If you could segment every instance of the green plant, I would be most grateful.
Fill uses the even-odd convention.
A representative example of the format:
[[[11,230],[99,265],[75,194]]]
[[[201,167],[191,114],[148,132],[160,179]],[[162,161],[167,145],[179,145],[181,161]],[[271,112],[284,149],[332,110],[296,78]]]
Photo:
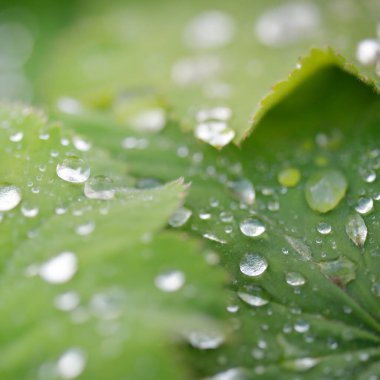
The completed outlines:
[[[57,378],[110,379],[178,379],[205,378],[217,380],[260,379],[377,379],[380,374],[380,341],[379,210],[380,190],[377,177],[380,168],[378,80],[373,68],[356,68],[330,48],[312,49],[291,72],[296,56],[307,48],[311,40],[289,41],[280,50],[258,44],[255,51],[268,65],[268,74],[256,78],[257,87],[250,86],[236,67],[189,87],[171,84],[169,64],[188,53],[172,30],[205,6],[198,1],[184,5],[171,2],[131,4],[127,13],[102,14],[103,5],[86,5],[96,16],[81,20],[62,34],[41,61],[47,66],[31,68],[36,74],[35,87],[50,116],[21,104],[3,104],[0,109],[0,191],[2,266],[1,288],[0,372],[5,379],[53,379]],[[330,7],[317,1],[326,34],[309,37],[316,43],[334,42],[347,21],[331,23]],[[343,28],[354,36],[343,50],[351,61],[357,37],[367,32],[370,4],[354,6],[359,13],[355,29]],[[247,41],[242,39],[220,50],[218,59],[229,64],[233,53],[240,64],[253,62]],[[247,32],[247,3],[239,6],[223,3],[217,5],[243,23],[235,27],[242,36]],[[235,94],[225,99],[209,99],[203,85],[231,83]],[[286,81],[277,83],[261,101],[248,128],[248,115],[269,83],[291,71]],[[156,50],[146,68],[142,63],[147,50]],[[82,64],[88,58],[90,76],[84,78]],[[203,46],[190,53],[204,61]],[[262,13],[268,6],[264,1],[256,6]],[[143,29],[136,38],[134,21]],[[159,24],[161,35],[153,34]],[[165,50],[162,41],[170,42]]]

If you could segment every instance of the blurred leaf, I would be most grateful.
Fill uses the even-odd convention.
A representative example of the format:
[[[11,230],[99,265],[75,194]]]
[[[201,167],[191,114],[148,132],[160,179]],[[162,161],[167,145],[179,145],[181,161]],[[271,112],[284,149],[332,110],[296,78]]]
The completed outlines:
[[[224,277],[219,268],[210,268],[201,246],[184,235],[159,231],[176,208],[181,204],[186,188],[181,180],[151,189],[137,190],[131,186],[136,180],[127,176],[125,164],[112,160],[103,150],[81,144],[78,152],[78,137],[56,125],[49,125],[42,114],[27,107],[2,105],[0,109],[1,161],[0,173],[1,239],[0,313],[3,327],[0,331],[1,350],[0,371],[4,379],[45,379],[68,378],[103,379],[105,375],[114,379],[125,377],[136,379],[166,379],[190,378],[190,372],[183,364],[183,358],[174,348],[174,343],[186,340],[189,333],[201,330],[214,331],[223,337],[223,326],[214,322],[223,316],[223,295],[221,287]],[[85,184],[66,181],[56,175],[57,168],[75,155],[82,165],[90,165],[92,176]],[[100,174],[107,174],[109,179],[100,187],[92,181]],[[72,168],[70,174],[74,179],[87,171]]]

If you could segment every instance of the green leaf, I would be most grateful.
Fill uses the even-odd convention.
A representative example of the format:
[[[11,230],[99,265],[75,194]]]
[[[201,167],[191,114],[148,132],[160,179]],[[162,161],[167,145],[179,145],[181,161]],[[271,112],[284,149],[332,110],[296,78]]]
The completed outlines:
[[[0,110],[1,163],[0,178],[7,186],[1,185],[0,204],[2,208],[1,239],[0,315],[3,327],[0,331],[1,348],[0,371],[4,378],[43,379],[70,378],[96,379],[125,377],[137,379],[177,378],[190,378],[190,373],[181,354],[176,351],[175,345],[188,339],[190,333],[213,330],[223,340],[224,328],[220,322],[224,314],[222,285],[225,276],[219,268],[209,268],[210,257],[218,257],[184,234],[161,231],[168,218],[181,203],[187,188],[181,179],[155,188],[138,190],[131,185],[136,181],[128,175],[125,165],[113,160],[106,152],[93,146],[87,151],[90,142],[74,145],[75,136],[58,126],[47,123],[45,116],[27,107],[1,105]],[[57,173],[60,164],[75,156],[81,163],[81,170],[72,168],[71,178],[76,179],[88,172],[82,167],[88,164],[93,177],[84,184],[63,180]],[[89,193],[88,185],[99,174],[107,174],[109,180]]]
[[[259,127],[238,146],[229,145],[220,152],[198,141],[189,133],[182,132],[174,121],[160,133],[144,135],[111,123],[97,122],[86,114],[71,118],[69,123],[81,133],[85,133],[120,159],[130,163],[133,175],[166,181],[172,176],[183,175],[192,185],[185,204],[193,213],[193,217],[182,229],[206,241],[221,254],[221,265],[231,273],[230,296],[231,323],[235,331],[230,342],[219,349],[207,351],[188,350],[188,360],[200,376],[211,376],[219,372],[226,377],[275,379],[317,379],[368,378],[379,375],[380,306],[379,299],[379,210],[377,204],[380,190],[377,177],[380,166],[379,136],[380,110],[379,96],[350,73],[342,70],[341,60],[330,52],[314,51],[299,72],[280,86],[280,95],[273,94],[268,107],[262,116]],[[307,202],[305,192],[316,173],[329,173],[340,172],[347,184],[347,192],[339,193],[338,201],[330,202],[330,210],[314,211]],[[336,192],[336,175],[326,182],[325,198]],[[125,138],[146,140],[146,148],[121,143]],[[355,214],[360,214],[369,233],[364,237],[361,222],[347,224]],[[287,97],[282,96],[281,88],[286,90]]]
[[[312,46],[332,46],[352,62],[359,64],[356,58],[357,43],[366,38],[376,38],[376,26],[379,7],[375,1],[353,2],[303,2],[255,1],[254,5],[250,0],[232,2],[224,0],[219,2],[197,0],[185,3],[167,0],[158,2],[90,2],[84,6],[84,16],[78,16],[77,21],[52,42],[52,46],[46,60],[42,60],[39,77],[43,78],[37,85],[39,97],[44,101],[54,101],[64,96],[76,97],[83,103],[109,109],[115,120],[120,121],[119,108],[129,99],[150,91],[158,96],[158,105],[162,104],[162,99],[174,108],[177,118],[187,125],[194,126],[194,110],[221,105],[230,107],[233,113],[230,123],[240,137],[251,124],[251,120],[261,108],[260,102],[275,82],[285,77],[294,67],[299,56]],[[367,79],[379,83],[374,66],[362,67]]]

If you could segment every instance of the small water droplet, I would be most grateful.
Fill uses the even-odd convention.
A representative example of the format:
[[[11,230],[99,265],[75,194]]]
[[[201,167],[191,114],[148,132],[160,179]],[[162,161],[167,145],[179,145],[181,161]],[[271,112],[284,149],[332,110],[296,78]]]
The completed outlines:
[[[64,311],[70,311],[74,309],[79,305],[79,300],[80,302],[79,296],[76,292],[72,291],[71,291],[64,293],[57,296],[54,300],[54,306],[58,309]]]
[[[319,212],[324,213],[334,209],[344,197],[348,186],[346,179],[340,171],[330,169],[314,173],[308,180],[305,186],[305,194],[308,205],[314,210]]]
[[[219,237],[213,233],[207,232],[209,233],[204,233],[202,236],[207,239],[213,241],[217,242],[221,244],[226,244],[227,242],[227,241]]]
[[[91,178],[85,183],[84,188],[84,193],[87,198],[92,199],[104,200],[108,200],[113,198],[116,192],[114,185],[113,180],[106,176],[102,175],[98,175],[92,178]]]
[[[200,211],[199,214],[199,218],[202,220],[209,220],[211,218],[211,214],[207,211]]]
[[[246,204],[250,205],[254,203],[255,197],[255,190],[252,183],[249,180],[245,179],[240,179],[242,180],[232,181],[227,183],[227,187],[228,189],[237,200]]]
[[[16,186],[6,183],[2,183],[0,186],[0,212],[8,211],[14,209],[20,202],[22,198],[20,189]]]
[[[316,358],[304,357],[305,358],[294,359],[296,360],[288,361],[284,362],[284,367],[289,370],[301,372],[305,372],[314,367],[320,362],[320,358]]]
[[[83,138],[78,136],[74,136],[72,140],[73,142],[74,147],[79,151],[86,152],[90,150],[91,148],[91,143],[87,140]]]
[[[24,135],[23,132],[19,131],[17,132],[16,132],[9,137],[9,140],[12,142],[19,142],[23,139]]]
[[[90,221],[83,224],[79,225],[75,228],[75,232],[79,235],[84,236],[91,234],[95,229],[95,223],[92,221]]]
[[[365,243],[367,236],[368,231],[365,222],[361,216],[357,214],[350,215],[346,222],[345,229],[348,236],[355,245],[359,247],[363,247]]]
[[[64,283],[68,281],[73,277],[77,270],[77,259],[74,253],[70,252],[63,252],[49,260],[45,263],[40,266],[39,273],[40,277],[46,281],[53,284],[59,284]]]
[[[177,228],[182,226],[185,225],[191,216],[192,215],[192,211],[184,207],[180,207],[182,208],[177,209],[170,217],[168,222],[171,227]]]
[[[161,131],[164,127],[166,123],[166,113],[164,109],[160,108],[152,108],[143,111],[129,118],[129,122],[132,128],[142,132],[157,132]]]
[[[259,276],[265,272],[268,267],[268,264],[266,260],[261,256],[257,254],[252,253],[248,253],[246,254],[245,254],[240,262],[240,271],[244,274],[248,276],[253,277]]]
[[[370,213],[373,209],[373,199],[371,198],[366,198],[364,197],[359,199],[355,208],[355,210],[359,213],[364,215]]]
[[[166,271],[158,275],[155,279],[155,284],[157,288],[165,292],[173,292],[177,291],[181,288],[182,288],[185,282],[185,276],[183,272],[178,270],[169,270],[171,271]]]
[[[83,351],[77,348],[71,348],[63,353],[59,359],[56,366],[58,375],[65,379],[72,379],[76,378],[81,375],[85,368],[86,362],[86,357]]]
[[[310,325],[308,321],[304,320],[297,320],[294,325],[294,330],[299,333],[305,333],[309,331]]]
[[[278,174],[277,178],[279,183],[284,186],[287,187],[292,187],[296,186],[299,182],[301,177],[301,175],[300,171],[296,168],[288,168],[281,170]]]
[[[264,306],[265,305],[269,303],[269,301],[268,300],[256,295],[248,294],[250,293],[242,292],[241,291],[237,293],[240,299],[246,303],[251,306],[258,307]]]
[[[58,164],[56,168],[56,172],[58,176],[65,181],[72,183],[83,183],[89,178],[90,174],[90,168],[86,162],[82,159],[76,156],[67,157],[63,162]]]
[[[232,141],[235,136],[235,131],[228,127],[227,123],[223,121],[209,121],[198,124],[195,130],[195,136],[199,139],[209,144],[214,147],[219,148],[223,147]]]
[[[325,235],[327,235],[331,233],[332,229],[331,225],[325,222],[319,222],[317,226],[317,230],[320,234]]]
[[[221,332],[217,331],[213,331],[207,330],[209,331],[194,331],[189,334],[188,338],[191,345],[196,348],[203,350],[215,349],[221,346],[224,341],[224,336]]]
[[[33,218],[37,216],[39,212],[39,208],[36,206],[32,205],[28,203],[23,203],[21,207],[21,211],[24,216],[28,218]]]
[[[240,223],[240,229],[242,233],[246,236],[251,237],[258,237],[262,235],[265,231],[266,229],[264,225],[260,220],[256,219],[246,219]]]
[[[244,369],[240,368],[231,368],[219,373],[218,373],[211,377],[206,378],[205,380],[246,380],[249,378],[246,371]]]
[[[222,211],[220,214],[220,220],[224,223],[228,223],[232,222],[234,218],[232,213],[227,211]]]
[[[290,286],[294,286],[295,287],[304,285],[306,283],[306,279],[300,273],[296,272],[288,272],[286,275],[286,281]]]
[[[358,44],[356,54],[357,60],[362,64],[366,66],[373,65],[377,63],[380,59],[380,43],[378,40],[374,39],[364,39]]]

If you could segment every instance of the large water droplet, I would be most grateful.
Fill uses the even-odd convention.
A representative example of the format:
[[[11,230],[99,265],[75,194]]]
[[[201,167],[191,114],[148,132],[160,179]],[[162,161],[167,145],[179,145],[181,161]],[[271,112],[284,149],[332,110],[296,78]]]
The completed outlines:
[[[10,184],[4,183],[0,185],[0,212],[8,211],[16,207],[20,202],[22,198],[20,189],[16,186]]]
[[[286,275],[286,281],[290,286],[294,286],[295,287],[304,285],[306,282],[306,280],[300,273],[296,272],[288,272]]]
[[[354,214],[349,216],[346,222],[345,229],[347,234],[352,241],[353,243],[359,247],[363,247],[365,243],[367,237],[367,233],[368,231],[365,222],[361,216],[357,214]]]
[[[53,284],[57,284],[64,283],[68,281],[73,277],[77,270],[77,259],[74,253],[70,252],[63,252],[58,255],[47,261],[46,263],[42,264],[39,270],[39,275],[46,281]]]
[[[360,198],[357,203],[355,210],[361,214],[366,214],[370,213],[373,209],[373,199],[371,198]]]
[[[266,229],[264,225],[260,220],[256,219],[246,219],[240,223],[240,229],[242,233],[246,236],[251,237],[258,237],[264,233]]]
[[[76,378],[81,375],[85,367],[86,363],[86,358],[85,353],[81,350],[77,348],[71,348],[63,353],[59,359],[56,366],[58,375],[65,379],[72,379]]]
[[[59,177],[64,180],[71,183],[83,183],[89,178],[90,174],[90,168],[86,162],[82,159],[76,156],[67,157],[63,162],[58,164],[56,168],[56,172]]]
[[[329,170],[321,171],[314,174],[310,177],[305,186],[305,194],[307,202],[312,209],[319,212],[324,213],[334,209],[344,197],[348,186],[345,178],[341,172],[331,169]]]
[[[299,182],[301,177],[301,175],[300,171],[296,168],[287,168],[280,171],[277,178],[279,183],[284,186],[288,187],[292,187],[296,186]]]
[[[261,256],[257,254],[252,253],[248,253],[246,254],[245,254],[240,262],[240,271],[244,274],[248,276],[255,277],[260,275],[264,273],[268,267],[268,264],[266,260]]]
[[[249,205],[253,204],[253,203],[255,199],[255,190],[252,183],[249,180],[245,179],[240,179],[242,180],[232,181],[227,183],[227,187],[232,194],[237,200],[241,202]]]
[[[158,275],[155,279],[155,284],[157,288],[165,292],[174,292],[179,290],[184,285],[185,281],[185,276],[183,272],[178,270],[169,270],[171,271],[166,271]]]
[[[192,214],[192,211],[184,207],[180,207],[182,208],[177,209],[171,216],[168,221],[169,225],[175,228],[181,227],[181,226],[185,225],[187,221],[188,221]]]
[[[113,181],[109,177],[101,175],[97,175],[86,182],[84,188],[84,193],[87,198],[91,199],[108,200],[113,198],[116,192]]]

